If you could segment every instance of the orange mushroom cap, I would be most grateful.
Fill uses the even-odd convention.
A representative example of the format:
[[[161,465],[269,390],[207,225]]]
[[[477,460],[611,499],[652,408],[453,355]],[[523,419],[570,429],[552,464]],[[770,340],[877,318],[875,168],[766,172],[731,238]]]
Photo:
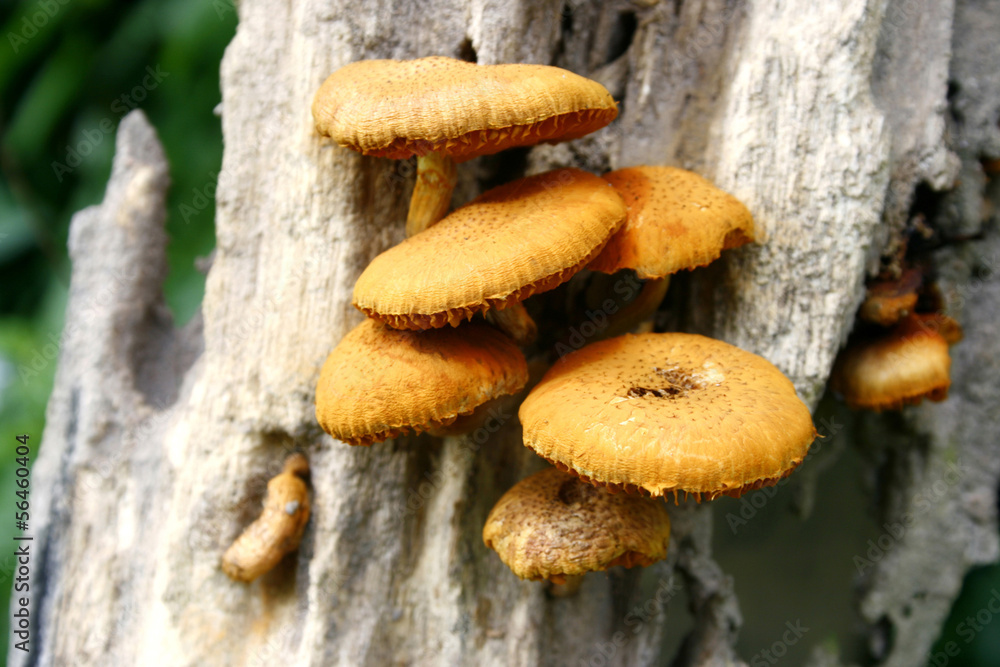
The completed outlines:
[[[614,495],[590,485],[573,475],[553,468],[548,468],[521,481],[505,493],[490,512],[483,530],[483,543],[497,552],[503,562],[522,579],[550,579],[557,582],[568,576],[603,570],[616,565],[628,567],[649,565],[666,557],[670,532],[670,517],[663,503],[646,498],[621,494]]]
[[[854,342],[842,351],[835,363],[830,380],[832,388],[843,395],[850,407],[877,411],[898,409],[908,404],[916,404],[927,398],[933,401],[946,400],[950,386],[950,366],[949,341],[957,342],[961,337],[961,329],[955,321],[942,315],[915,315],[904,317],[891,329],[875,337]]]
[[[625,208],[620,197],[605,180],[577,169],[561,169],[514,181],[487,192],[433,226],[377,256],[360,276],[354,288],[354,305],[368,315],[398,328],[421,329],[454,326],[478,313],[494,308],[501,309],[565,282],[596,255],[625,218]]]
[[[368,155],[401,159],[438,151],[460,161],[514,147],[579,138],[609,124],[617,115],[617,106],[608,91],[598,83],[557,67],[523,64],[482,65],[436,56],[413,60],[367,60],[349,64],[334,72],[317,91],[312,108],[317,130],[339,144]]]
[[[748,209],[738,200],[695,173],[674,167],[652,166],[637,166],[610,172],[604,176],[622,196],[628,209],[627,221],[587,268],[611,274],[622,269],[633,269],[642,279],[661,278],[679,271],[709,264],[720,256],[722,251],[753,241],[755,234],[753,218]]]
[[[922,276],[920,272],[914,269],[907,269],[897,280],[879,281],[874,283],[868,287],[865,299],[859,311],[859,317],[863,320],[884,326],[890,326],[912,312],[918,302],[918,294],[922,281]]]
[[[619,490],[657,496],[681,492],[712,498],[722,494],[737,496],[748,490],[774,484],[787,475],[803,460],[816,433],[807,406],[799,399],[791,382],[769,361],[723,342],[694,334],[668,333],[620,336],[586,346],[558,361],[524,400],[519,413],[525,444],[561,469],[566,469],[590,482]]]
[[[366,320],[346,335],[328,357],[322,368],[316,394],[316,417],[326,432],[351,445],[368,445],[412,431],[417,432],[444,427],[493,398],[518,392],[528,380],[527,365],[522,353],[508,337],[485,324],[472,323],[460,328],[420,332],[394,330],[375,320]]]

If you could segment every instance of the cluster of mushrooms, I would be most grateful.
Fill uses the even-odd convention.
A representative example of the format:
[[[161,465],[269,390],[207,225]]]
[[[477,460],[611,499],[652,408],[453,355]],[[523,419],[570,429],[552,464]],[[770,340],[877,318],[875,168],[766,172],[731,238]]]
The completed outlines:
[[[878,280],[869,286],[865,299],[858,312],[858,321],[848,345],[838,357],[831,374],[831,386],[853,408],[877,411],[898,409],[909,404],[916,404],[926,398],[932,401],[946,400],[950,386],[950,361],[949,346],[961,340],[963,334],[960,326],[956,321],[940,312],[940,305],[924,281],[922,270],[911,267],[900,271],[897,277]]]
[[[316,416],[324,431],[351,445],[369,445],[407,433],[453,434],[466,428],[489,401],[520,392],[528,381],[528,365],[520,348],[534,341],[538,329],[520,302],[535,294],[556,288],[584,269],[609,273],[629,270],[645,282],[636,300],[619,310],[604,332],[632,329],[660,305],[670,274],[713,262],[722,251],[754,240],[753,218],[741,203],[696,174],[675,168],[645,166],[622,169],[599,177],[578,169],[560,169],[519,179],[488,191],[447,215],[459,162],[514,147],[571,140],[601,128],[617,117],[617,105],[602,85],[556,67],[518,64],[483,66],[442,57],[404,61],[377,60],[352,63],[332,74],[317,92],[312,109],[318,133],[365,155],[402,159],[418,155],[418,171],[404,242],[376,257],[357,280],[352,301],[368,318],[339,341],[324,363],[316,391]],[[560,358],[528,394],[518,410],[525,444],[555,466],[519,482],[498,501],[484,526],[483,539],[520,578],[557,580],[616,565],[645,565],[666,557],[670,517],[660,496],[683,494],[706,500],[775,484],[803,460],[816,434],[809,411],[787,378],[767,360],[722,342],[687,333],[644,333],[605,337]]]
[[[650,564],[666,556],[671,522],[661,497],[683,494],[701,501],[775,484],[802,463],[816,434],[809,411],[788,379],[769,361],[718,340],[684,333],[648,333],[673,273],[709,264],[726,249],[754,241],[754,220],[745,205],[694,173],[671,167],[637,166],[598,176],[576,169],[559,169],[506,183],[448,214],[459,162],[510,148],[577,139],[612,122],[618,107],[603,86],[559,68],[520,64],[481,66],[440,56],[408,61],[375,60],[352,63],[332,74],[317,92],[312,109],[317,131],[340,145],[370,156],[403,159],[417,156],[418,172],[407,220],[407,240],[376,257],[356,281],[353,302],[368,317],[341,340],[323,364],[316,392],[316,416],[323,429],[348,445],[369,445],[408,433],[454,435],[471,431],[490,402],[519,393],[529,381],[528,364],[520,348],[531,345],[539,331],[521,301],[561,285],[584,269],[611,274],[627,271],[643,282],[637,298],[621,307],[608,298],[606,322],[594,341],[556,360],[519,406],[524,443],[553,466],[519,482],[499,499],[484,525],[483,539],[520,578],[561,583],[590,571]],[[950,382],[948,346],[961,338],[960,326],[935,308],[919,308],[923,274],[913,269],[870,286],[853,339],[835,363],[830,382],[851,407],[878,410],[946,398]],[[306,459],[295,453],[269,484],[264,513],[235,541],[223,558],[223,570],[236,580],[252,581],[297,547],[309,515]]]

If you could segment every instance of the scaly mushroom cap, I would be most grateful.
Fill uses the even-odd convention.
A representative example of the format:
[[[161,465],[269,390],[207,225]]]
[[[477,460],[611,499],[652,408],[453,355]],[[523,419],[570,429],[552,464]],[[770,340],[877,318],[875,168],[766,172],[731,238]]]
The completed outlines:
[[[413,60],[368,60],[348,64],[331,75],[316,93],[312,108],[317,130],[342,145],[367,155],[400,159],[435,152],[445,153],[458,162],[513,147],[570,140],[584,136],[610,123],[617,115],[616,103],[602,85],[557,67],[524,64],[480,65],[437,56]]]
[[[577,169],[562,169],[522,179],[492,189],[424,231],[377,256],[360,276],[354,288],[354,305],[367,314],[396,328],[423,329],[453,325],[491,308],[501,309],[565,282],[596,255],[625,218],[625,207],[620,197],[605,180]]]
[[[645,566],[666,557],[671,523],[663,502],[622,494],[614,495],[595,487],[568,473],[550,467],[519,482],[502,496],[490,513],[483,530],[483,542],[498,553],[501,559],[515,574],[524,579],[551,579],[559,583],[563,577],[604,570],[615,565]]]
[[[555,364],[526,398],[519,411],[525,444],[561,469],[567,469],[592,483],[623,491],[658,496],[681,492],[712,498],[723,494],[737,497],[746,491],[777,483],[803,461],[815,433],[809,410],[797,396],[792,383],[767,360],[726,343],[694,334],[668,333],[621,336],[589,345],[568,355]]]
[[[322,368],[316,394],[316,414],[321,427],[336,438],[353,445],[369,445],[411,431],[418,432],[447,425],[491,399],[519,391],[527,381],[527,366],[522,353],[507,336],[487,325],[474,323],[455,329],[415,332],[395,330],[373,320],[366,320],[346,335],[328,357]]]
[[[884,326],[891,326],[907,315],[913,312],[918,300],[918,291],[921,285],[922,279],[921,273],[913,268],[903,272],[897,280],[874,282],[867,290],[865,299],[859,311],[859,317],[864,320]]]
[[[604,176],[621,194],[628,208],[628,220],[587,268],[611,274],[622,269],[633,269],[642,279],[659,278],[684,270],[706,265],[718,258],[723,250],[754,241],[755,232],[752,215],[740,201],[693,172],[671,167],[639,166],[611,172]]]
[[[905,405],[919,403],[924,397],[934,401],[946,400],[950,384],[950,357],[948,347],[949,340],[961,339],[960,329],[953,319],[938,315],[910,315],[901,320],[896,326],[876,338],[855,342],[842,351],[835,364],[830,379],[832,388],[843,395],[850,407],[877,411],[899,409]]]

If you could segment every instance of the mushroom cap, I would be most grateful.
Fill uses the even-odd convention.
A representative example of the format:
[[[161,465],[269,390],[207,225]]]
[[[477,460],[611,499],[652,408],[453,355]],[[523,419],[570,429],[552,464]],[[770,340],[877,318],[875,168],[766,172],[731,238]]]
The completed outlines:
[[[514,181],[487,192],[434,225],[377,256],[359,277],[354,290],[354,305],[373,318],[379,319],[397,328],[422,329],[453,325],[491,308],[501,309],[565,282],[596,255],[625,218],[625,207],[620,197],[606,181],[578,169],[561,169]]]
[[[960,324],[952,318],[942,313],[919,313],[912,316],[922,329],[930,329],[937,332],[950,346],[961,341],[964,336],[964,332]]]
[[[485,324],[472,323],[460,328],[420,332],[395,330],[373,320],[366,320],[346,335],[330,354],[323,365],[316,391],[316,416],[323,429],[336,438],[353,445],[369,445],[410,431],[419,432],[447,425],[494,397],[518,392],[526,383],[528,375],[526,362],[518,347],[505,335]]]
[[[890,326],[912,312],[918,302],[918,291],[922,282],[922,274],[915,269],[908,269],[896,280],[874,282],[867,290],[865,299],[859,311],[859,317],[863,320],[884,326]]]
[[[942,316],[908,315],[891,329],[874,338],[852,342],[837,358],[830,379],[832,388],[843,395],[846,402],[853,408],[868,409],[876,411],[898,409],[905,405],[919,403],[924,397],[934,401],[946,400],[950,384],[950,358],[947,340],[955,336],[957,323]]]
[[[777,483],[803,460],[816,434],[808,408],[798,397],[792,384],[777,368],[763,358],[723,342],[694,334],[665,333],[621,336],[592,344],[565,356],[553,366],[523,402],[519,412],[525,444],[561,469],[567,469],[592,483],[630,492],[657,496],[681,492],[712,498],[724,494],[738,497],[745,491]]]
[[[312,110],[317,130],[342,145],[368,155],[400,159],[442,151],[458,162],[514,147],[571,140],[590,133],[610,123],[617,115],[617,106],[608,91],[598,83],[557,67],[523,64],[479,65],[444,57],[436,56],[413,60],[367,60],[348,64],[330,75],[315,95]]]
[[[574,475],[551,467],[521,481],[505,493],[490,512],[483,530],[483,543],[497,552],[503,562],[522,579],[553,579],[606,569],[615,565],[648,565],[667,556],[671,520],[664,504],[656,500],[622,494],[612,494],[588,484]]]
[[[628,208],[627,221],[587,268],[611,274],[622,269],[633,269],[641,279],[661,278],[679,271],[709,264],[720,256],[723,250],[753,241],[755,234],[753,218],[748,209],[738,200],[695,173],[674,167],[638,166],[619,170],[603,175],[621,194]]]

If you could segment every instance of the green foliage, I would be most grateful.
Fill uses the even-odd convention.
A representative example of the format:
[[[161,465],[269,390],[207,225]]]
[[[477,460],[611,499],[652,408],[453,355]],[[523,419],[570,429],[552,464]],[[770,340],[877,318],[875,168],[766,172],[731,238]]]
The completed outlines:
[[[42,438],[45,409],[57,365],[70,269],[66,248],[70,219],[74,212],[101,201],[110,171],[118,122],[133,108],[143,109],[160,135],[170,163],[173,184],[168,200],[169,276],[163,289],[178,324],[184,323],[197,311],[204,291],[204,277],[194,269],[195,258],[209,254],[214,246],[214,184],[221,165],[222,141],[219,119],[212,112],[220,102],[219,69],[223,51],[236,30],[234,3],[199,0],[34,0],[0,7],[0,282],[0,422],[0,497],[12,508],[15,434],[28,432],[34,457]],[[0,605],[6,606],[11,583],[4,551],[0,553]],[[0,655],[6,655],[9,633],[7,615],[0,616]],[[0,538],[14,531],[9,522],[0,522]]]
[[[978,665],[995,665],[1000,654],[1000,566],[994,566],[976,569],[969,572],[964,582],[962,595],[956,601],[928,658],[928,667],[974,667]]]

